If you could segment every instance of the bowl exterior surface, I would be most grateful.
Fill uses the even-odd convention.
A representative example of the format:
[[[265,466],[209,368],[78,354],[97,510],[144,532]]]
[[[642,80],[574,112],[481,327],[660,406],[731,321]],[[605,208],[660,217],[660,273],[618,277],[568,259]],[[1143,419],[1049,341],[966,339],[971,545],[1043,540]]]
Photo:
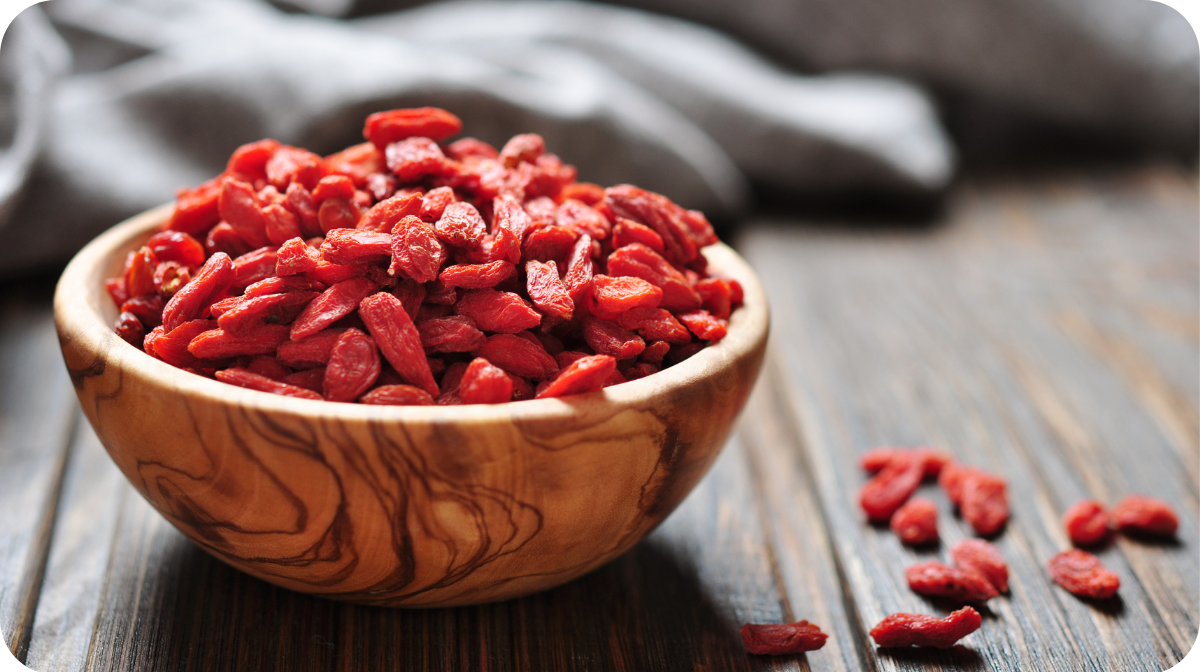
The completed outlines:
[[[515,597],[561,584],[618,556],[660,523],[687,495],[715,460],[757,377],[766,343],[766,301],[748,269],[727,247],[717,251],[715,262],[735,266],[729,274],[746,284],[747,308],[734,314],[728,340],[654,376],[586,395],[481,407],[374,407],[284,398],[234,387],[169,367],[125,343],[108,328],[115,311],[103,290],[103,279],[117,273],[125,252],[143,241],[167,212],[159,209],[117,227],[82,250],[60,280],[55,309],[63,355],[84,412],[112,458],[138,491],[179,530],[214,556],[253,575],[286,588],[366,604],[421,607],[478,603]]]

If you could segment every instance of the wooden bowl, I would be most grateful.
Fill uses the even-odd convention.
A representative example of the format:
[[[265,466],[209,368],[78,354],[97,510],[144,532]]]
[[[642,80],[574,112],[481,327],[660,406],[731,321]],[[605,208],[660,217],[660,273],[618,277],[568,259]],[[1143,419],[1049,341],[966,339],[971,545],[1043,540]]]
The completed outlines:
[[[733,250],[721,244],[704,250],[712,265],[744,286],[746,304],[732,315],[726,339],[653,376],[583,395],[491,405],[412,407],[387,407],[295,399],[239,388],[176,369],[123,342],[110,327],[117,313],[102,284],[119,273],[127,252],[137,248],[171,212],[168,205],[130,219],[92,241],[70,263],[56,287],[55,315],[63,356],[84,411],[114,461],[143,496],[188,538],[224,562],[279,586],[335,599],[375,605],[426,607],[480,603],[519,596],[565,583],[618,556],[652,530],[680,503],[713,463],[750,391],[763,361],[769,321],[765,295],[751,270]]]

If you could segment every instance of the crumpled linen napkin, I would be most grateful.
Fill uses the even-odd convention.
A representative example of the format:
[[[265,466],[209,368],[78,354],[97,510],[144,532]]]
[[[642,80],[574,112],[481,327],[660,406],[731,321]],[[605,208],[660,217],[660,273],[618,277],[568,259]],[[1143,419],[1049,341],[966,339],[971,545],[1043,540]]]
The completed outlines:
[[[614,6],[573,1],[460,0],[430,5],[414,0],[274,0],[275,4],[311,13],[287,13],[263,0],[52,0],[26,11],[6,33],[0,55],[0,232],[0,275],[12,275],[64,259],[102,230],[218,173],[236,145],[266,136],[327,153],[359,141],[362,119],[373,110],[437,104],[462,116],[466,133],[498,144],[516,132],[539,131],[550,149],[580,168],[581,179],[608,184],[632,181],[718,218],[735,216],[747,207],[751,184],[779,194],[937,196],[954,177],[958,156],[940,117],[947,116],[962,132],[962,109],[1015,115],[1027,122],[1117,137],[1144,148],[1194,155],[1197,133],[1197,47],[1189,26],[1173,10],[1144,0],[755,0],[618,0],[699,23]]]
[[[925,92],[900,80],[861,73],[808,77],[785,72],[713,30],[633,10],[575,2],[457,2],[351,21],[288,13],[254,0],[53,0],[18,17],[0,50],[0,69],[14,94],[0,97],[0,139],[9,130],[15,139],[0,159],[0,228],[7,241],[0,249],[0,273],[11,275],[66,256],[123,217],[171,199],[179,187],[195,185],[220,171],[230,152],[239,144],[268,136],[326,154],[361,140],[362,119],[373,110],[434,104],[463,117],[466,133],[499,144],[515,132],[539,131],[550,149],[579,167],[581,179],[607,184],[634,182],[719,218],[742,211],[748,201],[748,183],[812,192],[938,193],[953,176],[955,153]]]

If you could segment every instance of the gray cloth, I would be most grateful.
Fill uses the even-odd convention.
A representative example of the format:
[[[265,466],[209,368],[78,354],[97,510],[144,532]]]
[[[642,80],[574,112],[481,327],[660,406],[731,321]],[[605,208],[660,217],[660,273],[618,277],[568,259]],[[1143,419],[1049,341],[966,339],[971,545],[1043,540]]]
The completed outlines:
[[[361,140],[361,120],[373,110],[436,104],[462,116],[466,133],[497,144],[516,132],[541,132],[550,149],[580,168],[581,179],[607,184],[633,182],[721,218],[746,208],[750,185],[793,193],[926,196],[939,194],[955,175],[956,153],[928,93],[905,80],[864,71],[874,69],[972,84],[972,78],[944,76],[976,67],[936,40],[928,41],[933,76],[898,57],[923,53],[912,20],[897,20],[892,38],[881,21],[868,22],[843,43],[832,38],[830,17],[856,1],[808,0],[799,3],[644,0],[644,5],[720,24],[792,64],[852,66],[858,70],[808,77],[789,72],[713,29],[635,10],[575,2],[454,2],[349,20],[285,12],[257,0],[54,0],[24,12],[7,33],[0,54],[0,187],[1,273],[11,275],[63,258],[119,219],[170,199],[178,187],[197,184],[220,171],[228,154],[241,143],[269,136],[326,154]],[[1100,95],[1092,83],[1063,92],[1063,71],[1022,88],[1019,80],[1045,58],[1054,30],[1038,28],[1024,42],[1035,47],[1025,57],[979,69],[978,91],[1013,105],[1058,110],[1061,118],[1129,132],[1155,147],[1195,137],[1195,52],[1172,42],[1158,60],[1132,56],[1098,39],[1080,54],[1078,67],[1112,66],[1120,91]],[[408,4],[383,0],[293,0],[292,5],[333,15]],[[1181,63],[1193,67],[1191,99],[1169,87]],[[978,66],[988,48],[964,38],[962,55]],[[1000,6],[1034,6],[1034,0],[988,0]],[[1070,9],[1074,0],[1053,0],[1053,7]],[[1132,96],[1137,104],[1109,109]]]

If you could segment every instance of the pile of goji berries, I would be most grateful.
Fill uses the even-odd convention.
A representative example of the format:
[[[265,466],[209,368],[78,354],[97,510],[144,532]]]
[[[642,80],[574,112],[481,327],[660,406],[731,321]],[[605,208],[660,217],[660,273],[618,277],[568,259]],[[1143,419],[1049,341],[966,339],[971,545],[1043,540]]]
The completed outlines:
[[[266,139],[235,150],[223,174],[195,188],[180,191],[172,217],[143,247],[129,255],[122,276],[107,280],[107,290],[120,309],[115,331],[128,342],[171,365],[246,388],[303,398],[395,405],[492,403],[582,393],[650,375],[725,337],[729,314],[743,302],[739,283],[710,274],[700,248],[719,242],[704,214],[678,206],[666,197],[627,184],[606,188],[576,181],[576,169],[546,151],[540,135],[515,135],[500,151],[472,137],[446,142],[461,131],[461,120],[443,109],[419,108],[375,113],[366,120],[363,143],[326,157]]]

